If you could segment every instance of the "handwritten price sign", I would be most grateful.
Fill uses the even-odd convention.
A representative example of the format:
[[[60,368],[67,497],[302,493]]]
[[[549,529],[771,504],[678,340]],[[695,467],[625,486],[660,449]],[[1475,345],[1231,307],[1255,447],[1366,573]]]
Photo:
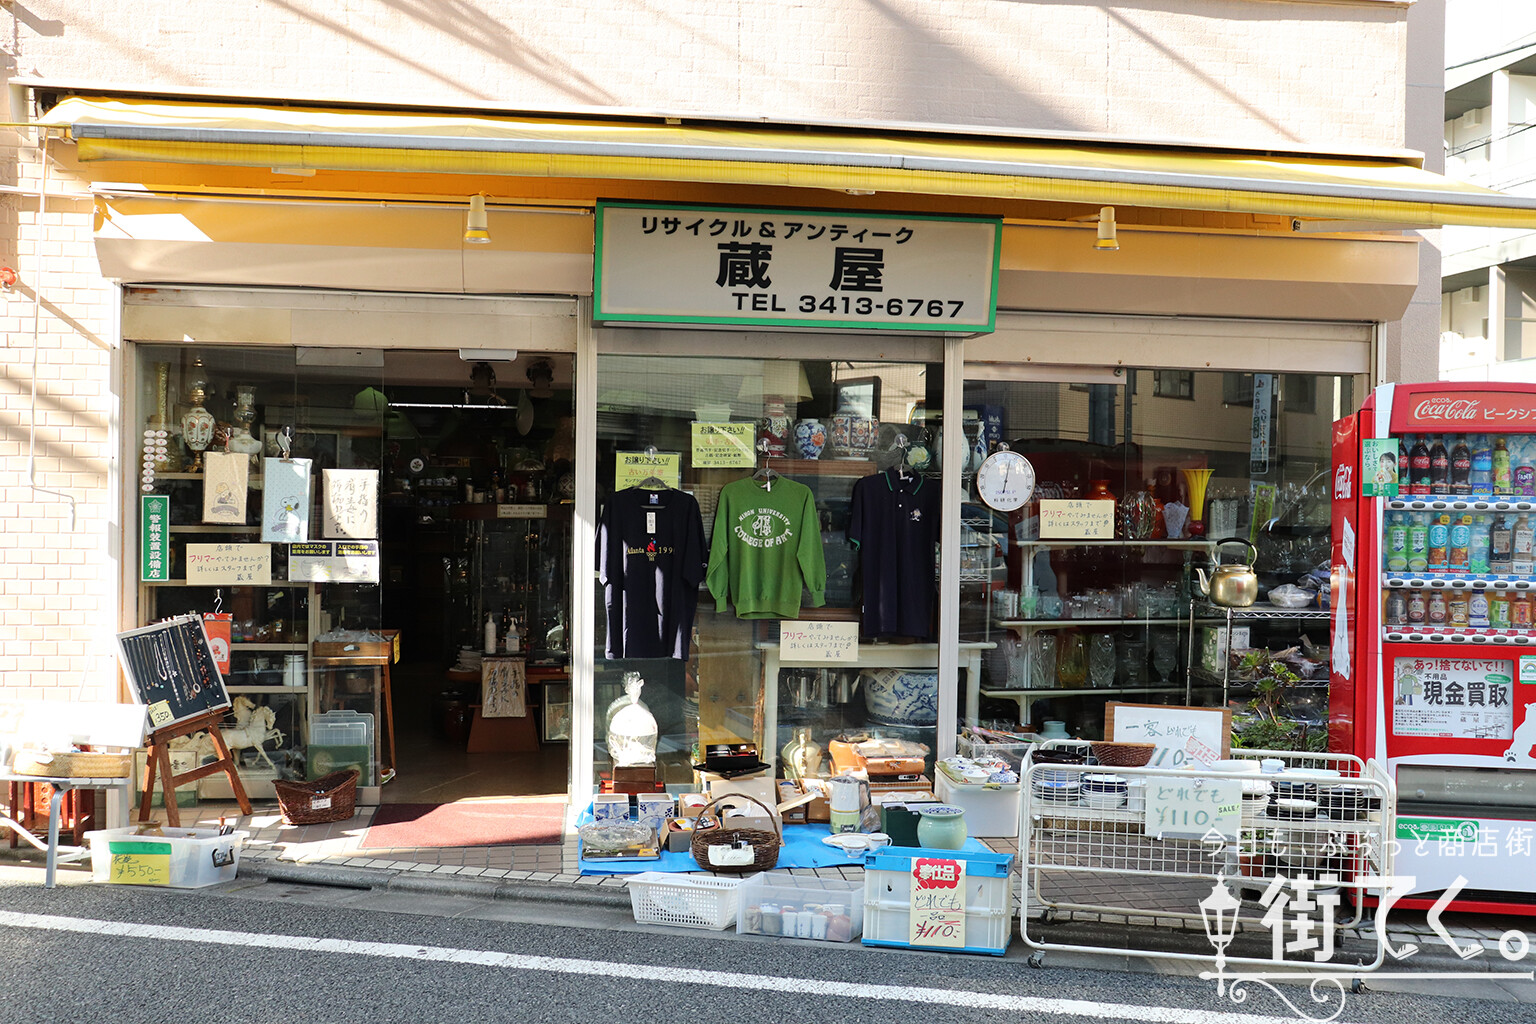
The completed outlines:
[[[108,882],[122,884],[151,885],[165,886],[170,882],[170,845],[166,843],[144,842],[115,842],[110,844],[111,862]]]
[[[858,623],[831,621],[784,621],[780,628],[780,661],[785,662],[838,662],[851,663],[857,661],[858,635]]]
[[[961,949],[965,947],[966,918],[965,913],[965,861],[915,857],[912,866],[908,942],[913,946]]]

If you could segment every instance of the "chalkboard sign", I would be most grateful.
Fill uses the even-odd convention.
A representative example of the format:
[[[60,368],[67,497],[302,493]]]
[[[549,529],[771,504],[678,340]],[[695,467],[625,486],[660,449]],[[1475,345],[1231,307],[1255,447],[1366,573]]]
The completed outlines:
[[[116,634],[120,661],[138,702],[147,706],[152,731],[230,706],[223,678],[217,667],[200,616],[185,614],[153,625]]]

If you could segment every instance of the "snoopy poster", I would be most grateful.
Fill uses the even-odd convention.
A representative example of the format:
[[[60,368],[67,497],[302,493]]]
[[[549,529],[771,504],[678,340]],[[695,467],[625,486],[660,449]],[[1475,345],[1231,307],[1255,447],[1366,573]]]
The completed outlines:
[[[309,537],[311,498],[310,460],[270,458],[264,460],[263,472],[264,478],[263,501],[261,524],[261,541],[269,543],[294,543],[307,541]]]

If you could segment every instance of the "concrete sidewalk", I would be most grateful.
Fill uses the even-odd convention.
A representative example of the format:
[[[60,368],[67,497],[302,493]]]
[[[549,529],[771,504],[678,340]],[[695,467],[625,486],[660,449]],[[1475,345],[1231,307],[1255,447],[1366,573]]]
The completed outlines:
[[[203,891],[256,897],[253,886],[325,886],[357,892],[344,902],[358,909],[518,919],[510,904],[565,904],[603,922],[602,926],[653,927],[632,925],[625,875],[579,875],[575,834],[567,834],[559,845],[360,850],[375,808],[361,807],[353,818],[332,824],[284,826],[276,805],[258,804],[251,816],[240,816],[235,805],[204,804],[184,814],[184,824],[216,827],[222,821],[250,834],[241,855],[238,882]],[[1032,907],[1030,936],[1049,945],[1082,945],[1096,952],[1047,949],[1046,965],[1193,975],[1210,968],[1205,938],[1198,925],[1179,919],[1082,912],[1054,913],[1046,923]],[[1521,932],[1536,946],[1536,918],[1445,915],[1443,926],[1459,947],[1485,951],[1465,960],[1447,947],[1420,911],[1393,911],[1387,934],[1392,946],[1416,945],[1419,951],[1405,960],[1386,960],[1382,972],[1418,974],[1441,973],[1483,977],[1491,987],[1480,996],[1536,1003],[1536,982],[1488,977],[1536,968],[1536,955],[1513,964],[1498,953],[1500,937],[1510,930]],[[9,852],[0,879],[42,883],[42,854],[20,849]],[[1340,933],[1340,946],[1375,949],[1372,921]],[[864,868],[844,866],[790,872],[860,882]],[[1367,973],[1360,975],[1371,987],[1420,990],[1411,980],[1376,981]],[[1008,956],[1022,960],[1034,951],[1020,939],[1016,920]],[[1164,951],[1191,950],[1203,955],[1197,960],[1163,959],[1146,952],[1160,948]],[[59,884],[88,882],[89,872],[63,865]],[[1017,852],[1013,841],[988,841],[1002,852]],[[1438,983],[1420,983],[1426,993],[1436,992]],[[547,908],[528,920],[548,918]],[[1015,917],[1020,908],[1016,877]]]

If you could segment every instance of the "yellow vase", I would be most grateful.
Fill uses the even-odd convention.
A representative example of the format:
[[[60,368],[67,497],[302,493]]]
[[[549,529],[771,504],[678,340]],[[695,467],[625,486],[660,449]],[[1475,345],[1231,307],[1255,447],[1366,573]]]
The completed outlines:
[[[1191,520],[1203,520],[1206,490],[1213,470],[1208,468],[1196,469],[1185,468],[1180,470],[1184,478],[1188,490],[1190,514]]]

